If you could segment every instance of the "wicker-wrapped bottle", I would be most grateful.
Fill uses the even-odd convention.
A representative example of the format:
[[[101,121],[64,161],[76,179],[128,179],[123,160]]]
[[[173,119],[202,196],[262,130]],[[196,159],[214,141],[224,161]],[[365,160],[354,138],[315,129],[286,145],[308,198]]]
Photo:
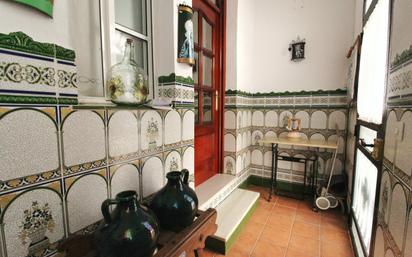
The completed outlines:
[[[110,78],[108,82],[109,93],[111,101],[117,104],[132,105],[136,104],[136,105],[145,103],[149,92],[148,89],[148,80],[147,76],[143,70],[136,63],[133,58],[132,52],[133,44],[132,39],[127,39],[126,42],[124,54],[122,61],[111,68],[110,74]]]

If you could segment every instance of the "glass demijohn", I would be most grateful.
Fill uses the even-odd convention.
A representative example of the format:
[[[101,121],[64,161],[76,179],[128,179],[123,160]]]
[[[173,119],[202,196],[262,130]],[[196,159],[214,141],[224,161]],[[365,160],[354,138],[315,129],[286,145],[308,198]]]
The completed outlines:
[[[126,42],[123,60],[119,63],[114,65],[111,69],[110,74],[110,78],[108,83],[109,93],[111,101],[117,104],[141,104],[146,103],[149,92],[148,87],[148,78],[144,71],[137,65],[133,58],[132,54],[133,43],[132,39],[127,39]]]

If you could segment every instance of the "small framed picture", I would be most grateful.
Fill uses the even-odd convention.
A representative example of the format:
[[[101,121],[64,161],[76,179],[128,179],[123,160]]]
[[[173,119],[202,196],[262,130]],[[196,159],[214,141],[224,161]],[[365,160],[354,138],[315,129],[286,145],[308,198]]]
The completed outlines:
[[[193,15],[193,11],[191,7],[186,5],[181,4],[178,8],[178,50],[177,62],[182,63],[186,63],[191,65],[195,65],[194,52],[194,44],[193,27],[193,23],[192,19]]]
[[[304,39],[302,41],[298,36],[297,40],[295,40],[290,43],[289,50],[291,53],[291,60],[296,62],[305,59],[305,45],[306,43]]]
[[[300,131],[301,127],[301,119],[291,118],[289,118],[288,121],[288,130],[293,131]]]

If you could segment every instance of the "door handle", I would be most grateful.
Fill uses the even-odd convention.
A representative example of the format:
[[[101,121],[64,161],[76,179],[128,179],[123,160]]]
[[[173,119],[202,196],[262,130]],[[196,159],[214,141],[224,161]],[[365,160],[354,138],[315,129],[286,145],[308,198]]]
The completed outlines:
[[[218,111],[219,107],[219,93],[217,89],[215,92],[215,111]]]
[[[363,147],[373,147],[373,149],[371,153],[371,155],[375,160],[379,160],[381,158],[383,143],[383,139],[377,138],[374,139],[374,144],[366,143],[364,139],[360,138],[359,140],[359,144]]]

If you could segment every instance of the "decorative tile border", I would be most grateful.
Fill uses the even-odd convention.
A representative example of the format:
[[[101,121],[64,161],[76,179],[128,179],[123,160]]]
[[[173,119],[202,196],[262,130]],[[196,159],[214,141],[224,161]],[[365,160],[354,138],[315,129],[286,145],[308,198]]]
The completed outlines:
[[[77,100],[77,80],[76,67],[74,63],[75,57],[75,51],[62,47],[52,43],[47,43],[37,42],[27,35],[22,32],[13,32],[9,34],[4,34],[0,33],[0,95],[15,95],[19,97],[5,99],[5,103],[17,103],[28,104],[32,103],[45,104],[54,104],[57,100],[48,99],[48,97],[52,97],[72,98]],[[39,97],[38,101],[26,97],[34,98]]]
[[[158,79],[159,84],[158,85],[158,96],[161,97],[170,99],[173,103],[175,107],[180,108],[186,108],[193,109],[194,99],[194,87],[193,89],[194,82],[192,78],[188,77],[186,78],[181,76],[177,76],[177,75],[173,73],[167,76],[160,76]]]
[[[412,59],[412,45],[408,48],[410,49],[406,49],[399,54],[399,53],[396,54],[392,62],[391,63],[391,68],[390,66],[391,72],[392,72],[405,64],[410,62]]]
[[[243,92],[245,91],[230,90],[226,91],[225,106],[227,108],[253,108],[253,109],[270,107],[287,108],[346,108],[347,104],[347,94],[346,90],[340,89],[335,90],[325,91],[322,90],[314,91],[287,92],[253,93]]]
[[[174,73],[170,73],[172,74],[164,76],[159,76],[158,80],[159,84],[180,83],[178,84],[181,84],[192,85],[193,87],[194,81],[191,77],[187,77],[179,76]]]

